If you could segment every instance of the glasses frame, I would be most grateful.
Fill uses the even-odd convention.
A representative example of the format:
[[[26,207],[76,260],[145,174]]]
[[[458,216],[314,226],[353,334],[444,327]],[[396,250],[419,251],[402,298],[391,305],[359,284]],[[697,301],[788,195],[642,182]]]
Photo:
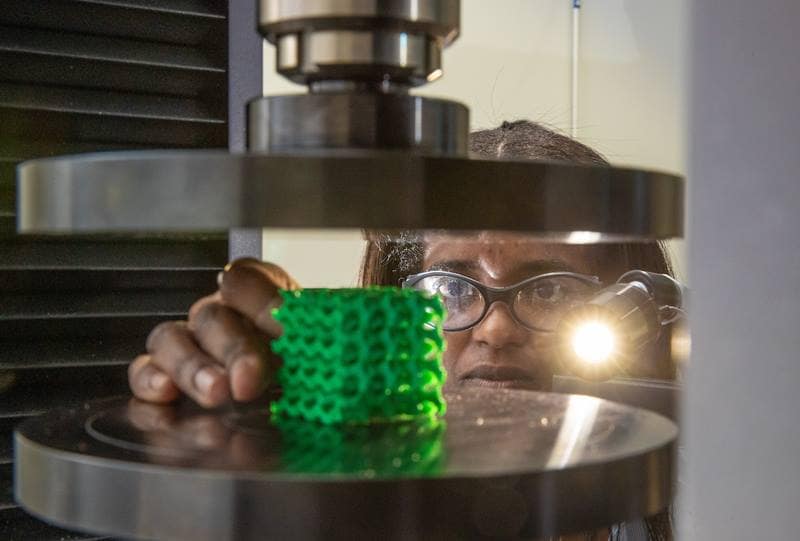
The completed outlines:
[[[478,319],[474,323],[454,329],[444,329],[448,332],[459,332],[471,329],[482,322],[493,304],[498,301],[506,304],[513,319],[516,323],[529,330],[541,332],[554,332],[554,329],[543,329],[524,323],[517,315],[514,308],[514,299],[520,291],[531,284],[544,279],[559,277],[566,277],[573,278],[601,289],[603,282],[596,276],[564,271],[551,272],[530,277],[510,286],[504,287],[496,287],[488,286],[470,277],[455,272],[432,270],[410,275],[400,281],[403,288],[412,288],[423,279],[432,276],[443,276],[461,279],[475,287],[481,295],[484,301],[483,311]]]

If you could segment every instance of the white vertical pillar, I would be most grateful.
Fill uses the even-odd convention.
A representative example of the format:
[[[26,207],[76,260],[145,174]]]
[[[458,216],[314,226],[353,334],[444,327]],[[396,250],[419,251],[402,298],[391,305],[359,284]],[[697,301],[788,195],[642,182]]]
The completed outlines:
[[[695,0],[691,3],[689,159],[689,270],[692,287],[691,310],[693,345],[684,418],[687,465],[679,529],[684,539],[798,539],[800,535],[800,30],[800,3],[796,0]]]

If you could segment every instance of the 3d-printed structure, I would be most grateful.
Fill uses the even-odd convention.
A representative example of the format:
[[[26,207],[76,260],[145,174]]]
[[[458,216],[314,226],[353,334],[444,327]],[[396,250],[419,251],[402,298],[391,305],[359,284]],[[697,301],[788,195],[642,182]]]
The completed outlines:
[[[273,314],[283,327],[283,335],[272,343],[272,350],[284,359],[278,377],[284,395],[272,405],[273,416],[299,418],[325,424],[358,423],[412,419],[420,416],[437,417],[445,412],[445,403],[441,391],[446,376],[441,361],[445,345],[442,328],[444,309],[440,299],[416,290],[386,287],[344,289],[309,289],[280,292],[284,303]]]

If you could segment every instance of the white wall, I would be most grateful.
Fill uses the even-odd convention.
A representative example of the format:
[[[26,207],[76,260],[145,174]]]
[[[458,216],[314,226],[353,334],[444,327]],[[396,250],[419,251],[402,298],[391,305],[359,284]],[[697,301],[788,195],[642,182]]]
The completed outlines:
[[[604,154],[612,162],[684,173],[685,93],[684,57],[686,0],[582,0],[580,49],[578,139]],[[462,0],[462,32],[458,40],[444,53],[444,77],[415,93],[454,99],[470,106],[472,128],[491,128],[506,120],[529,118],[568,133],[570,117],[571,0]],[[358,262],[350,260],[360,239],[354,231],[348,237],[336,237],[347,255],[322,262],[312,243],[291,247],[274,235],[265,239],[264,258],[288,264],[304,285],[345,285],[354,283]],[[264,69],[266,94],[297,93],[304,89],[277,76],[274,71],[274,50],[267,44]],[[682,247],[678,246],[679,274],[682,274]],[[330,240],[319,249],[331,251]]]

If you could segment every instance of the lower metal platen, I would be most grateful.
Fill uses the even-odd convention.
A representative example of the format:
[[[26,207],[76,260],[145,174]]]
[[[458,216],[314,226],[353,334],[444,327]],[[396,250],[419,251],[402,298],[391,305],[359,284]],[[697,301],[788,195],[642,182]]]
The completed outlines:
[[[126,397],[84,404],[81,408],[57,411],[22,424],[16,432],[16,499],[30,512],[46,520],[74,529],[133,538],[212,540],[241,539],[409,539],[529,538],[586,530],[655,513],[670,504],[673,491],[673,452],[678,428],[657,414],[592,397],[521,391],[470,388],[447,396],[449,410],[443,421],[337,428],[297,422],[271,423],[266,405],[207,412],[187,403],[176,406],[157,406]]]

